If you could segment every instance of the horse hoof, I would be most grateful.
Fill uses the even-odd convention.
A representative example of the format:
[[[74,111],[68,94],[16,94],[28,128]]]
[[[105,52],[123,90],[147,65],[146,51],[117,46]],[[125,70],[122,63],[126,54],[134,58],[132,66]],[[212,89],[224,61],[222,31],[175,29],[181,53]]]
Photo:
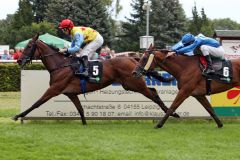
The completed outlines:
[[[12,120],[17,121],[18,120],[18,116],[14,116],[13,118],[12,116]]]
[[[171,116],[176,118],[180,118],[180,116],[176,113],[174,112]]]
[[[217,128],[222,128],[223,126],[223,124],[221,124],[217,126],[219,127]]]
[[[156,129],[161,128],[162,128],[162,125],[157,124],[154,128]]]

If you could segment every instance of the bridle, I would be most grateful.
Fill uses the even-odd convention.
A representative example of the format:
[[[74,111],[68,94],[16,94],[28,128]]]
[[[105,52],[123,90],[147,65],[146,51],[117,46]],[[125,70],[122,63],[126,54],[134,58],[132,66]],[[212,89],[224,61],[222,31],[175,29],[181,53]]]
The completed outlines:
[[[150,67],[153,61],[155,56],[156,56],[156,51],[162,51],[160,50],[157,49],[153,50],[148,50],[144,51],[149,53],[149,55],[148,60],[144,67],[142,66],[138,66],[140,69],[141,71],[142,69],[143,73],[146,73],[147,71]],[[166,55],[164,58],[160,63],[160,65],[166,64],[165,63],[167,59]]]
[[[35,40],[33,44],[29,55],[23,55],[23,60],[24,58],[27,62],[31,62],[34,57],[34,54],[37,48],[37,43]]]
[[[32,61],[34,57],[42,60],[43,61],[48,57],[52,56],[56,56],[59,54],[56,52],[54,52],[44,55],[41,54],[39,57],[34,56],[35,53],[38,47],[39,40],[35,41],[34,41],[32,45],[32,48],[29,55],[23,55],[23,60],[24,58],[27,62],[31,62]],[[64,64],[63,66],[61,63],[59,67],[59,65],[56,67],[48,71],[50,72],[50,73],[54,71],[62,68],[71,66],[71,64]]]
[[[37,57],[34,56],[35,53],[38,47],[37,46],[39,40],[35,41],[34,40],[32,47],[32,48],[29,55],[24,55],[24,58],[30,61],[32,61],[34,57],[37,58]],[[39,59],[43,60],[47,57],[57,55],[56,53],[49,53],[51,54],[41,55],[38,57]]]

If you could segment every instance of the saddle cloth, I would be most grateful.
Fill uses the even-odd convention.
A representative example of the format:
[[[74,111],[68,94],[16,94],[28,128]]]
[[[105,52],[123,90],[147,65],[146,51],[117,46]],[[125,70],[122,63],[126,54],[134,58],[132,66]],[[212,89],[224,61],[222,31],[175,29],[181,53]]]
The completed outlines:
[[[232,81],[232,76],[233,74],[231,61],[229,60],[219,60],[213,59],[213,68],[215,71],[215,73],[207,76],[207,79],[212,79],[222,83],[231,83]],[[204,56],[200,56],[200,59],[199,57],[201,71],[202,71],[207,68],[207,63],[205,58]]]
[[[88,68],[89,78],[84,77],[80,77],[80,79],[85,79],[87,81],[94,83],[101,83],[102,78],[103,68],[102,62],[98,61],[89,61],[88,66],[89,70]],[[78,71],[82,72],[84,68],[83,67],[83,61],[79,61],[77,57],[73,57],[72,60],[71,65],[72,63],[71,67],[75,74],[76,71]],[[75,75],[78,76],[79,78],[79,75]]]

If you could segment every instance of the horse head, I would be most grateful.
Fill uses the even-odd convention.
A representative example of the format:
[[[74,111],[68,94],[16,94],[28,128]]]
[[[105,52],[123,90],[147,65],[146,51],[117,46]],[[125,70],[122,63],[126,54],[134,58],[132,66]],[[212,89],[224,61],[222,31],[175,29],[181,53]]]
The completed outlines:
[[[24,49],[23,53],[22,54],[17,61],[18,64],[22,67],[23,67],[28,63],[30,63],[33,58],[36,57],[35,53],[37,49],[37,43],[39,36],[39,34],[35,35],[32,39],[32,40],[29,41],[27,45]]]
[[[43,60],[44,58],[49,56],[56,55],[62,56],[64,55],[54,54],[60,51],[59,50],[59,49],[51,45],[49,45],[38,39],[39,38],[39,34],[37,34],[29,41],[22,54],[18,60],[17,62],[21,67],[22,68],[28,63],[29,63],[34,59],[39,59]]]
[[[150,45],[150,46],[144,53],[140,59],[137,66],[136,67],[132,73],[134,77],[140,77],[145,74],[148,70],[153,70],[158,62],[163,63],[166,59],[166,54],[170,51],[166,50],[159,50],[155,48],[155,46]]]

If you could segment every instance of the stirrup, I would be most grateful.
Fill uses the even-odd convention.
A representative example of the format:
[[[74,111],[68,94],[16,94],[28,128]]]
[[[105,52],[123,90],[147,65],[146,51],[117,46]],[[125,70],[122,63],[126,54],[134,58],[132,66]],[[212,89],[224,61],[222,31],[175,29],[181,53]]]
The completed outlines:
[[[210,74],[212,74],[216,71],[212,69],[205,69],[202,73],[202,75],[206,76]]]
[[[87,70],[83,71],[85,72],[79,72],[78,74],[79,76],[88,77],[89,75]]]

